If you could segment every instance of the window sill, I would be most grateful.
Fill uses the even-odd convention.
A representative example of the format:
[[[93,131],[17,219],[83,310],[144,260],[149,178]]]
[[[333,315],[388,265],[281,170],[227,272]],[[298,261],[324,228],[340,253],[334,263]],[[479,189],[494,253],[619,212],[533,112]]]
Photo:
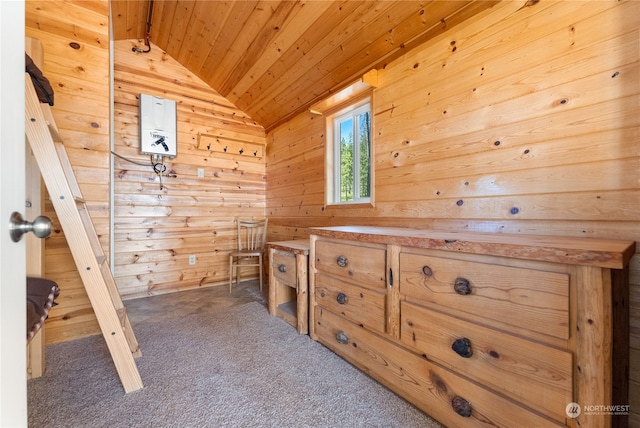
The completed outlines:
[[[375,206],[373,202],[360,202],[356,203],[335,203],[327,204],[325,205],[327,209],[347,209],[351,208],[355,209],[370,208],[374,208]]]

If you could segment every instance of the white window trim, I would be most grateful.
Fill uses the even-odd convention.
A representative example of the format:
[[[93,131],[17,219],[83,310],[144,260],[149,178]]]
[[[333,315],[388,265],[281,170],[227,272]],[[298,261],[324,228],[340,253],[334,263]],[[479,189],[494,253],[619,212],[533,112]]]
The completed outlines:
[[[325,205],[339,207],[366,207],[374,205],[374,167],[373,163],[374,159],[373,128],[373,106],[372,93],[362,95],[355,101],[349,105],[342,104],[339,108],[325,115],[325,177]],[[371,186],[370,190],[371,196],[366,200],[359,200],[342,202],[337,200],[335,192],[337,171],[335,167],[339,161],[335,152],[336,150],[334,127],[334,119],[356,109],[365,105],[370,104],[372,118],[371,141],[371,155],[370,174]]]
[[[340,163],[340,154],[338,149],[340,130],[336,123],[340,118],[349,117],[354,118],[366,111],[371,115],[371,105],[370,98],[368,97],[361,101],[341,111],[341,114],[332,115],[330,126],[333,132],[333,138],[332,142],[333,158],[333,188],[331,204],[338,205],[371,203],[371,196],[363,197],[356,196],[359,192],[358,184],[360,180],[360,168],[354,168],[354,175],[353,179],[354,191],[354,198],[350,201],[344,201],[338,200],[341,169],[337,167]],[[353,138],[354,150],[354,157],[353,161],[354,165],[359,165],[359,144],[357,136],[357,121],[354,120]],[[371,140],[371,132],[369,137]],[[371,163],[369,167],[371,171]]]

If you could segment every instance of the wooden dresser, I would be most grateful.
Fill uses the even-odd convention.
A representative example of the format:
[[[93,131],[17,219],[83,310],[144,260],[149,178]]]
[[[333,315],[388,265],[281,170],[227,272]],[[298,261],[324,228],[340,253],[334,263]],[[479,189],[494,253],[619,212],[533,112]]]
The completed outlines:
[[[616,412],[624,414],[628,399],[628,263],[635,251],[635,242],[577,238],[461,232],[353,226],[310,229],[310,336],[318,341],[447,426],[476,426],[533,427],[556,426],[605,427],[626,424],[627,416],[613,416]]]

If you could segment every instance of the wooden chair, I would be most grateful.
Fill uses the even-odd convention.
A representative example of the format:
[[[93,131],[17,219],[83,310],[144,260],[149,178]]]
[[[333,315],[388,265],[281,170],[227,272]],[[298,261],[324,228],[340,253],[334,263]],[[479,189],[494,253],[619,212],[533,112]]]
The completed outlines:
[[[263,256],[265,248],[268,218],[262,219],[237,219],[237,237],[238,247],[237,251],[231,252],[229,262],[230,269],[229,270],[229,291],[231,294],[234,274],[236,270],[237,280],[238,285],[241,280],[241,267],[258,267],[259,271],[259,281],[260,289],[262,292],[263,278]]]

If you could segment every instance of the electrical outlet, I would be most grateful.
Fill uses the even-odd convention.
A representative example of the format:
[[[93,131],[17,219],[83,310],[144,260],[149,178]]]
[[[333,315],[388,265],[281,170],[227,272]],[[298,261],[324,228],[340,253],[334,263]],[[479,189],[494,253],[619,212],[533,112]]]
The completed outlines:
[[[190,255],[189,258],[189,265],[195,265],[196,263],[196,256],[194,255]]]
[[[198,168],[197,171],[197,177],[200,178],[204,178],[204,169],[202,168]]]

